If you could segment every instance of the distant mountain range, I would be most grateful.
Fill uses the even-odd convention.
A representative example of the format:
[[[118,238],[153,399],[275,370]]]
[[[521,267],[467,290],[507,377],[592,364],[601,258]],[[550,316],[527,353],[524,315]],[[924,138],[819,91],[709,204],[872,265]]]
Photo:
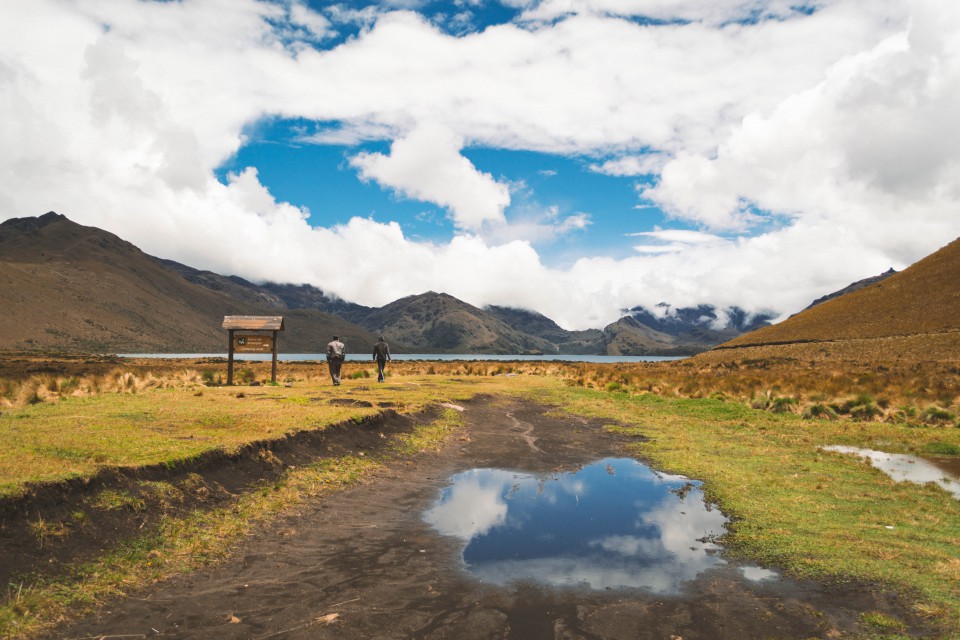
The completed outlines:
[[[444,293],[429,292],[400,299],[377,309],[338,299],[311,285],[253,283],[235,276],[225,276],[145,254],[135,246],[103,230],[74,223],[61,215],[51,212],[39,217],[10,219],[0,225],[0,303],[8,320],[0,325],[0,349],[11,351],[34,350],[129,353],[221,352],[226,349],[226,334],[220,327],[224,315],[284,315],[286,330],[281,337],[282,352],[320,353],[332,333],[338,333],[352,351],[365,352],[380,334],[386,336],[397,353],[692,355],[758,327],[768,325],[772,315],[751,316],[736,308],[720,311],[708,306],[677,310],[663,304],[652,310],[636,308],[625,311],[624,317],[602,329],[567,331],[545,316],[531,311],[498,306],[478,308]]]

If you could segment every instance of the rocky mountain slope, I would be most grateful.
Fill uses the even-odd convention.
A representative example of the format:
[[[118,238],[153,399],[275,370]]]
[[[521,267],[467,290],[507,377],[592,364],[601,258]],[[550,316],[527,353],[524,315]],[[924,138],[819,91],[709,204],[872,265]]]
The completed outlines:
[[[901,272],[892,274],[875,283],[816,305],[778,324],[742,335],[698,357],[705,360],[727,360],[741,358],[847,359],[864,361],[925,360],[955,361],[960,358],[960,238]]]
[[[774,314],[761,314],[751,315],[736,306],[721,311],[711,305],[699,305],[695,307],[675,308],[662,302],[656,309],[656,313],[640,307],[629,310],[629,315],[603,329],[608,352],[628,354],[642,352],[652,355],[691,355],[701,352],[744,333],[769,324]]]
[[[484,310],[493,315],[507,325],[528,334],[542,339],[554,345],[558,353],[569,354],[599,354],[606,353],[603,331],[596,329],[569,331],[562,328],[549,318],[536,312],[520,309],[497,306],[487,306]]]
[[[405,297],[370,312],[362,320],[362,325],[375,333],[384,335],[409,346],[413,352],[515,354],[556,353],[556,347],[552,343],[509,326],[495,315],[443,293],[428,292],[423,294]]]

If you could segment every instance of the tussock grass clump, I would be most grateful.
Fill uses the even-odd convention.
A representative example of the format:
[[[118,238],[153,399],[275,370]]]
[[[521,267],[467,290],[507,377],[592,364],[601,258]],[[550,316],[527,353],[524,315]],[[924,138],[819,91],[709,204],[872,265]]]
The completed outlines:
[[[804,419],[816,419],[837,420],[839,416],[836,411],[829,405],[822,403],[815,403],[805,408],[801,414]]]
[[[955,425],[957,417],[955,413],[938,406],[930,406],[920,414],[920,420],[926,424],[937,425]]]

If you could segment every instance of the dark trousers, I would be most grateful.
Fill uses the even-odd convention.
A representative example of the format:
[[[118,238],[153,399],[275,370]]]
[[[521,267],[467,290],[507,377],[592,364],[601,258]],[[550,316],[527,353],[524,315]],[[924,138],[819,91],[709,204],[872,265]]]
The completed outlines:
[[[376,361],[378,369],[378,382],[382,382],[385,380],[384,371],[385,366],[386,362],[386,359],[377,358]]]
[[[334,358],[328,360],[328,364],[330,375],[334,385],[340,385],[340,373],[343,360]]]

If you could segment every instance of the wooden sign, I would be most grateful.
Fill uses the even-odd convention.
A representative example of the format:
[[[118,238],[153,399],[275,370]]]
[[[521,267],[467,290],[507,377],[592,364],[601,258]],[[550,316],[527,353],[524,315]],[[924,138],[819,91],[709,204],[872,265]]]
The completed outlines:
[[[258,335],[253,334],[249,335],[234,335],[234,352],[239,353],[271,353],[273,349],[271,336],[267,335]]]
[[[233,385],[234,357],[235,353],[272,353],[271,378],[271,383],[276,383],[277,363],[277,342],[278,332],[284,330],[284,320],[282,316],[225,316],[222,327],[228,330],[228,358],[227,385]],[[237,334],[236,331],[271,331],[271,336],[260,334]]]

